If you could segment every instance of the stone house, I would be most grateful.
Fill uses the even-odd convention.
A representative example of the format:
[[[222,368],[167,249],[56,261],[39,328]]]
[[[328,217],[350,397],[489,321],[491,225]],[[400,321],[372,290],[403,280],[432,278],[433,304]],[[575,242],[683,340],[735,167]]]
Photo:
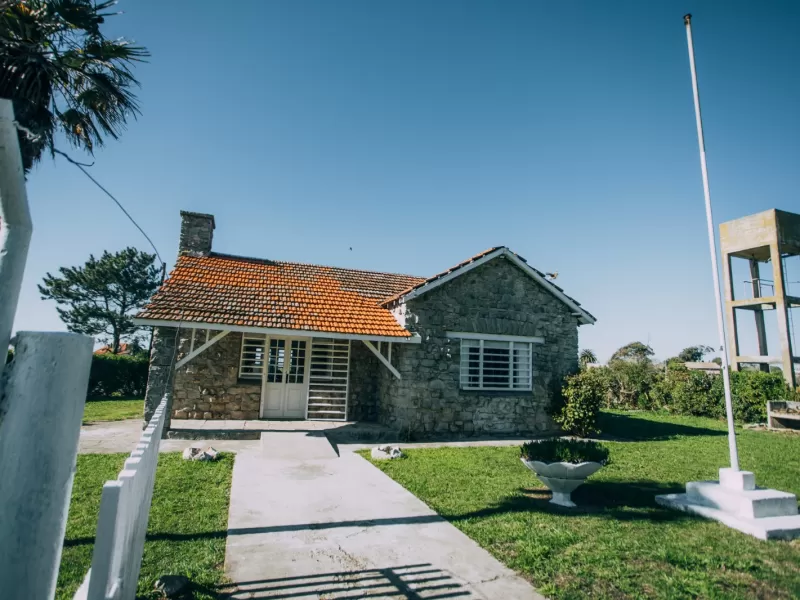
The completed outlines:
[[[556,429],[546,410],[563,376],[578,369],[578,326],[595,322],[595,318],[526,261],[504,246],[492,248],[430,278],[232,256],[212,251],[214,216],[182,211],[179,255],[173,272],[136,319],[137,324],[155,327],[146,399],[146,417],[166,395],[171,419],[311,419],[369,421],[421,435],[452,434],[474,435],[542,433]]]

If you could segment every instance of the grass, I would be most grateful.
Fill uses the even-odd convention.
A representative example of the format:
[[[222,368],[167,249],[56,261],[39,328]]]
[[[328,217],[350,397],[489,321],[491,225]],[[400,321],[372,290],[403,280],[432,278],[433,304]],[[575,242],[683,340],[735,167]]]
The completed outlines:
[[[144,554],[137,595],[146,598],[159,597],[152,591],[155,579],[166,574],[186,575],[196,584],[195,599],[215,599],[214,587],[222,583],[233,455],[225,454],[216,462],[183,461],[180,454],[166,453],[160,455]],[[91,564],[93,547],[102,486],[105,481],[115,479],[127,455],[119,454],[89,454],[78,456],[78,460],[58,581],[56,599],[71,600]]]
[[[144,406],[142,399],[135,399],[131,400],[86,400],[83,419],[84,423],[88,422],[109,421],[115,421],[136,418],[142,418]]]
[[[598,598],[800,598],[800,542],[763,542],[714,522],[661,508],[654,503],[654,494],[682,491],[686,481],[716,478],[717,469],[728,462],[725,423],[709,419],[638,413],[605,412],[601,417],[606,433],[635,441],[605,442],[613,460],[573,494],[577,509],[562,509],[549,504],[550,492],[520,463],[518,447],[445,448],[408,450],[406,459],[374,463],[512,569],[526,577],[546,596],[557,599]],[[740,431],[738,438],[742,468],[756,471],[758,484],[800,494],[800,436],[759,431]]]

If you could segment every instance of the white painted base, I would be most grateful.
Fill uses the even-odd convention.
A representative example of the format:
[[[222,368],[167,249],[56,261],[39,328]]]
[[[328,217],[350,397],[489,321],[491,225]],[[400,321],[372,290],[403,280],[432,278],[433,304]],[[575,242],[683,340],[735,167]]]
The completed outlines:
[[[720,482],[706,481],[687,483],[685,494],[671,494],[656,496],[657,503],[675,509],[696,514],[719,521],[730,527],[764,540],[771,539],[792,539],[800,537],[800,520],[796,496],[790,493],[756,487],[753,474],[749,472],[737,472],[730,469],[720,469]]]
[[[557,505],[571,508],[577,506],[571,499],[571,492],[584,483],[587,477],[597,471],[603,465],[594,462],[572,463],[545,463],[538,461],[529,461],[522,458],[523,464],[535,473],[540,480],[552,491],[552,498],[549,502]]]
[[[559,492],[552,489],[554,488],[550,488],[552,491],[552,497],[550,503],[565,507],[572,508],[577,506],[571,499],[571,492]]]

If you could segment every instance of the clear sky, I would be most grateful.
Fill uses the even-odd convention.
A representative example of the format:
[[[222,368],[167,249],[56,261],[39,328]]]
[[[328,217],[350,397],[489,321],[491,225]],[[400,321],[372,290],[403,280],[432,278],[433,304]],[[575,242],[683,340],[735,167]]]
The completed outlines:
[[[143,114],[119,140],[96,152],[93,175],[114,192],[146,229],[171,267],[177,248],[180,208],[216,215],[215,251],[429,276],[493,245],[508,245],[542,271],[558,271],[558,283],[599,319],[596,325],[581,327],[580,342],[605,360],[620,344],[648,340],[660,358],[696,343],[716,345],[716,324],[683,14],[692,12],[716,222],[775,207],[800,213],[800,1],[601,2],[304,0],[221,2],[178,0],[121,0],[122,15],[108,20],[109,35],[123,35],[150,48],[152,60],[136,68]],[[109,200],[72,165],[47,158],[30,174],[28,191],[35,227],[16,329],[63,330],[53,303],[40,300],[36,285],[47,271],[84,262],[90,255],[131,245],[147,251],[147,243]]]

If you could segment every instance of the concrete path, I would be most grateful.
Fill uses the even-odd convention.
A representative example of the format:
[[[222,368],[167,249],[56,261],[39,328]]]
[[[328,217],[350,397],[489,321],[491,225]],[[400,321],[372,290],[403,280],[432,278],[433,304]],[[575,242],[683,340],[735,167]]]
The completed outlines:
[[[79,441],[79,453],[130,453],[134,448],[142,433],[142,419],[130,419],[121,421],[103,422],[94,422],[82,426]],[[202,447],[212,446],[219,451],[236,452],[249,448],[259,448],[259,441],[227,440],[173,440],[162,440],[160,446],[160,452],[180,452],[189,446]]]
[[[249,449],[239,453],[235,462],[227,538],[226,571],[238,589],[231,598],[355,599],[360,598],[463,598],[513,600],[542,599],[532,587],[410,493],[359,456],[343,450],[340,457],[317,436],[272,432],[263,434],[264,450]]]

